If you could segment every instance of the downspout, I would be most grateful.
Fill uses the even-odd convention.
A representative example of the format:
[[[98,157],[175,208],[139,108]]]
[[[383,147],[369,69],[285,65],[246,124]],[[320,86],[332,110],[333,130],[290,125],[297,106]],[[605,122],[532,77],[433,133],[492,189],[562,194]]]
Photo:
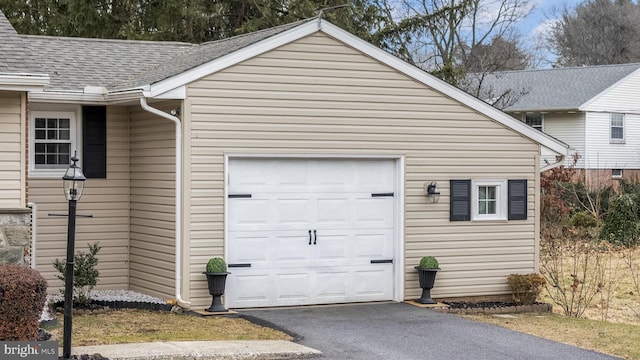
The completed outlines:
[[[175,267],[175,297],[178,305],[187,309],[191,307],[191,303],[182,299],[181,291],[182,275],[182,253],[181,249],[182,243],[181,237],[182,227],[182,149],[181,141],[182,137],[180,119],[174,116],[152,107],[148,105],[145,97],[140,97],[140,104],[142,109],[146,111],[172,121],[175,125],[175,154],[176,158],[175,189]]]

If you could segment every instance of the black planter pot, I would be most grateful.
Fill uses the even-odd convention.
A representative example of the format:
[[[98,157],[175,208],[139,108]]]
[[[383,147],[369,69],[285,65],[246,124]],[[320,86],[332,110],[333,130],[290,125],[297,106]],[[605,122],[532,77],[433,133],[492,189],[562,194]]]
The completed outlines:
[[[224,294],[225,288],[226,278],[229,273],[228,272],[222,273],[214,273],[202,272],[206,275],[208,284],[208,289],[211,296],[212,294],[212,302],[209,308],[205,309],[205,311],[210,312],[224,312],[228,311],[224,306],[221,299]]]
[[[441,269],[424,269],[417,266],[414,269],[418,270],[419,276],[419,283],[421,288],[423,289],[421,297],[417,301],[418,303],[425,304],[436,304],[437,302],[432,299],[430,292],[434,285],[437,273]]]

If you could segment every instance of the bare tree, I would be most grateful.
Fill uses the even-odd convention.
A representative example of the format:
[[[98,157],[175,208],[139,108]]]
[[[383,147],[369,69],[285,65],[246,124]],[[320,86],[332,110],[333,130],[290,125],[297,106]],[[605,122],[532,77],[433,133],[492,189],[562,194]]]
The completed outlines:
[[[640,61],[640,6],[629,0],[590,0],[579,5],[574,10],[564,9],[562,17],[553,28],[550,40],[558,55],[558,65],[565,66],[600,65],[626,63]]]

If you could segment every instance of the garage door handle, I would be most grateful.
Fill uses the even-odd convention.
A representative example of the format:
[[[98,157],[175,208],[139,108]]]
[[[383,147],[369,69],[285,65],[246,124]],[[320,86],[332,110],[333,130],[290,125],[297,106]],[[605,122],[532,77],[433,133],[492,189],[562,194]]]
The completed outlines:
[[[373,264],[389,263],[393,263],[393,260],[391,259],[387,259],[383,260],[371,260],[370,263]]]
[[[309,241],[308,245],[311,245],[312,243],[312,231],[310,230],[308,230],[309,236]]]
[[[313,244],[316,245],[317,239],[317,237],[316,230],[313,230],[314,237],[314,241]]]

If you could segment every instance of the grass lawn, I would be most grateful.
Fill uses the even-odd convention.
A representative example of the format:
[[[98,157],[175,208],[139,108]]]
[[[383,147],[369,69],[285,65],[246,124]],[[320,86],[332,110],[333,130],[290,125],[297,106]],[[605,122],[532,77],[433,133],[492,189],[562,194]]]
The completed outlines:
[[[142,310],[123,309],[110,311],[102,314],[80,315],[73,315],[72,338],[72,346],[77,346],[160,341],[190,341],[213,340],[291,340],[291,337],[279,331],[259,326],[241,318],[223,317],[216,316],[202,317],[165,312]],[[58,326],[48,329],[62,344],[63,322],[63,315],[58,313]]]
[[[513,319],[487,315],[467,315],[463,317],[479,321],[491,323],[513,330],[530,334],[555,341],[620,357],[631,360],[633,359],[640,360],[640,328],[636,325],[609,322],[579,318],[574,318],[556,314],[541,315],[529,314],[517,314]]]

